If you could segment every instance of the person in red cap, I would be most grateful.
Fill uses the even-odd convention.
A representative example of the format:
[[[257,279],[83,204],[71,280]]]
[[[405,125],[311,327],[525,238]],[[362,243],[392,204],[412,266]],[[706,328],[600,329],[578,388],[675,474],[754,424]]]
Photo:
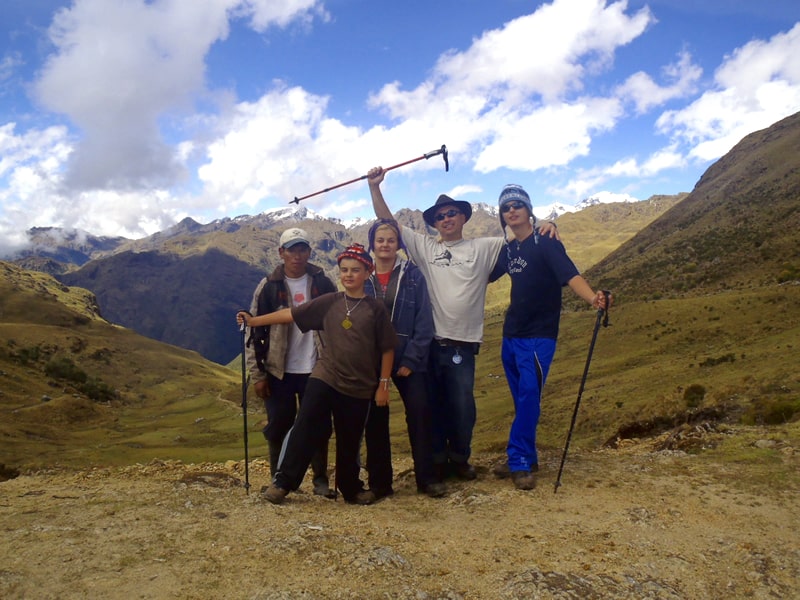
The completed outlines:
[[[327,427],[332,413],[336,440],[336,485],[347,503],[370,504],[376,500],[375,493],[365,489],[359,477],[359,449],[372,398],[379,407],[389,403],[389,384],[397,337],[383,302],[364,293],[364,285],[373,268],[372,258],[361,244],[352,244],[337,257],[343,291],[323,295],[302,305],[254,317],[244,310],[237,313],[237,323],[255,326],[295,323],[301,331],[318,330],[324,343],[319,359],[311,372],[294,426],[287,436],[278,470],[271,485],[261,493],[270,503],[281,504],[290,491],[298,489],[314,452],[327,438]]]
[[[440,234],[436,238],[402,227],[400,234],[410,256],[424,274],[431,297],[434,325],[434,338],[430,347],[429,364],[430,400],[433,412],[433,451],[435,467],[442,479],[452,474],[463,480],[473,480],[478,476],[470,461],[472,436],[477,414],[474,393],[475,361],[483,336],[484,308],[488,279],[504,243],[504,237],[463,239],[463,227],[473,214],[470,203],[441,194],[432,207],[423,212],[424,221]],[[379,220],[393,218],[379,187],[386,173],[382,167],[374,167],[367,175],[374,211]],[[541,233],[557,236],[554,223],[546,223]]]

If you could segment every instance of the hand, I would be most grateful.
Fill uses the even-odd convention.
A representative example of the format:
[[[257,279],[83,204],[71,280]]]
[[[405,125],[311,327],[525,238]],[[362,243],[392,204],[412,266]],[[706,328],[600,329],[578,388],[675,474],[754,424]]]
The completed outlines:
[[[554,222],[546,221],[537,222],[537,228],[540,235],[546,235],[559,241],[561,240],[557,227]]]
[[[240,325],[244,324],[247,325],[247,317],[252,316],[246,311],[239,311],[236,315],[237,324]]]
[[[397,375],[401,377],[408,377],[411,373],[412,375],[412,370],[409,368],[405,366],[401,366],[397,371]]]
[[[382,384],[377,390],[375,396],[375,401],[377,406],[383,407],[389,405],[389,390],[384,388]]]
[[[373,168],[369,170],[367,174],[368,184],[371,186],[379,186],[384,179],[386,173],[382,167],[378,166]]]
[[[270,396],[271,392],[267,378],[255,382],[254,387],[255,393],[258,398],[264,399]]]
[[[608,307],[606,304],[606,297],[605,293],[601,290],[596,293],[592,301],[592,307],[599,309],[606,310],[613,305],[613,295],[609,294],[608,297]]]

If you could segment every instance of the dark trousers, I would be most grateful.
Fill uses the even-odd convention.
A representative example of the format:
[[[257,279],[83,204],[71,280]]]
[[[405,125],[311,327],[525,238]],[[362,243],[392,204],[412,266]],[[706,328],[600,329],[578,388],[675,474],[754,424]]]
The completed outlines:
[[[430,386],[429,396],[433,412],[433,450],[434,462],[443,467],[448,461],[454,463],[466,463],[470,458],[473,429],[476,421],[476,405],[473,392],[474,385],[476,344],[465,343],[461,345],[441,345],[435,339],[431,345],[428,374]]]
[[[302,401],[310,374],[285,373],[283,379],[279,379],[272,375],[267,373],[270,393],[264,400],[267,423],[263,430],[263,434],[268,442],[271,467],[279,465],[281,449],[287,434],[292,427],[296,419],[298,403]],[[327,481],[328,443],[331,433],[330,419],[328,425],[328,434],[321,447],[317,448],[313,456],[311,464],[315,482]],[[273,468],[270,473],[274,477],[277,469]]]
[[[407,429],[414,465],[416,483],[418,488],[423,488],[437,480],[434,473],[432,443],[432,423],[431,408],[428,400],[427,379],[426,374],[415,372],[406,377],[393,376],[393,381],[404,404]],[[389,433],[389,407],[378,407],[373,401],[371,406],[365,434],[367,454],[367,470],[369,474],[369,488],[375,490],[387,490],[391,488],[393,476],[391,460],[391,447]]]
[[[342,394],[321,380],[311,377],[308,381],[296,420],[285,441],[283,455],[274,481],[277,486],[289,490],[296,490],[300,485],[311,460],[315,448],[319,447],[329,438],[331,414],[336,435],[336,466],[335,477],[336,485],[346,501],[353,501],[358,493],[364,489],[359,477],[360,468],[358,458],[360,442],[363,434],[369,410],[370,400],[356,398]]]

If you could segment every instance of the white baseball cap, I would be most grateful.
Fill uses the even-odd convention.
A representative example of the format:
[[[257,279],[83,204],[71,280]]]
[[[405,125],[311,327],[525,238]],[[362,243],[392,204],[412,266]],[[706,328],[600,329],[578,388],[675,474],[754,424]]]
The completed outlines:
[[[297,228],[290,228],[282,233],[280,237],[280,247],[287,249],[299,243],[304,243],[310,246],[309,237],[307,233],[303,229]]]

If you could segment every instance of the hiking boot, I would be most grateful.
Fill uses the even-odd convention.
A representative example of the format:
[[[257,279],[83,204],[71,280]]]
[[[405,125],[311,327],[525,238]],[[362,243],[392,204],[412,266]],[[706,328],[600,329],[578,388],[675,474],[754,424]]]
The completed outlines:
[[[322,496],[327,498],[331,498],[331,492],[327,478],[319,477],[313,479],[313,494],[315,495]]]
[[[369,491],[373,493],[376,501],[392,495],[395,493],[392,487],[384,488],[377,487],[377,488],[370,487]]]
[[[447,493],[447,486],[443,483],[438,482],[435,482],[422,486],[418,488],[418,492],[423,493],[432,498],[439,498],[445,496]]]
[[[453,463],[453,469],[455,476],[459,479],[468,481],[470,480],[474,480],[477,478],[477,474],[473,466],[467,462],[461,463]]]
[[[492,472],[497,478],[502,479],[510,478],[511,474],[507,460],[501,462],[497,464],[493,467]]]
[[[369,505],[374,503],[377,499],[375,493],[369,490],[362,490],[355,495],[352,499],[348,500],[348,503],[362,505]]]
[[[272,484],[267,488],[262,488],[261,493],[261,497],[273,504],[282,504],[289,492],[289,491],[274,484]]]
[[[492,470],[493,474],[498,478],[503,479],[509,478],[511,476],[511,472],[507,460],[502,462],[495,465]],[[534,473],[538,472],[539,468],[536,463],[531,466],[530,471]]]
[[[515,471],[510,474],[515,487],[520,490],[533,490],[536,486],[536,479],[534,473],[527,471]]]

